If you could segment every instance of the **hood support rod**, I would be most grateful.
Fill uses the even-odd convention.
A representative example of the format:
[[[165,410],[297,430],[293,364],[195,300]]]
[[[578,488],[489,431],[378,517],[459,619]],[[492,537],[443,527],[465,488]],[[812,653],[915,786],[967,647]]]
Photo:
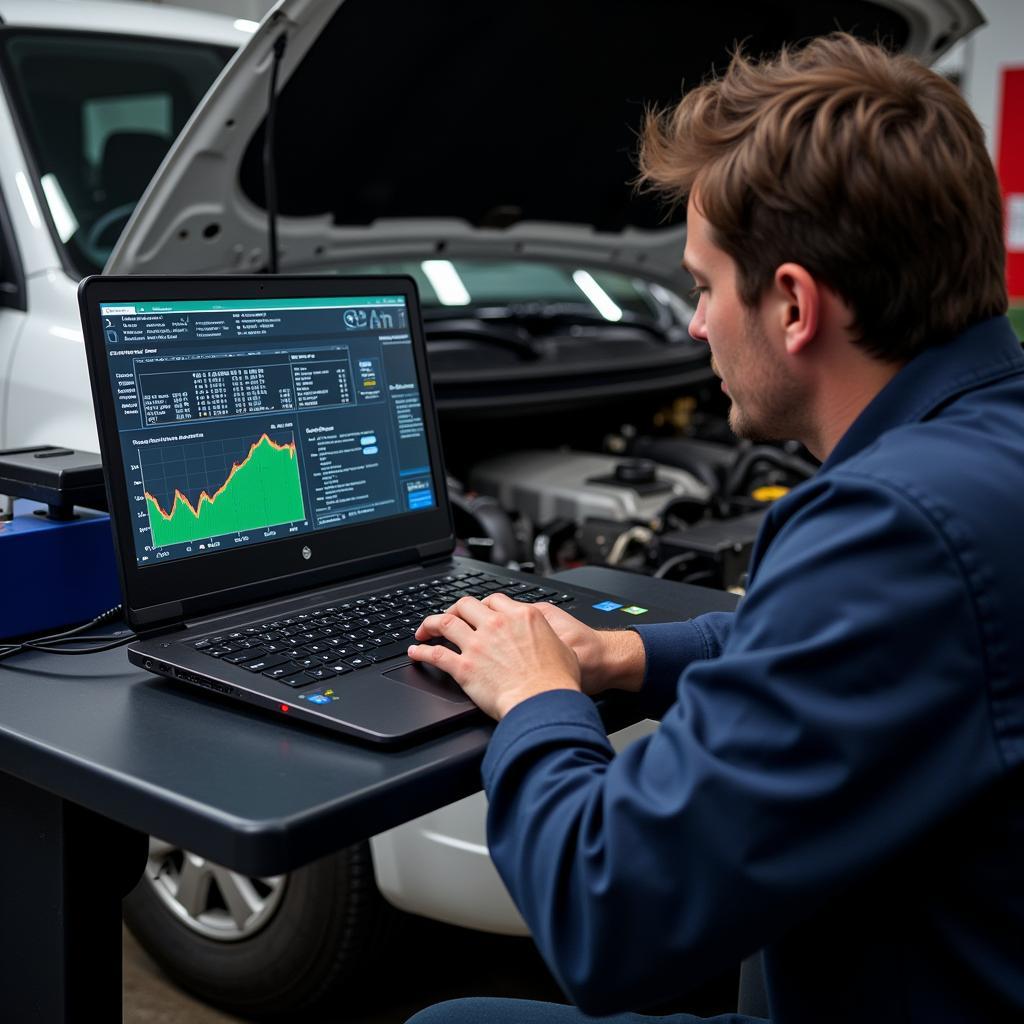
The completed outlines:
[[[271,274],[278,274],[277,217],[277,186],[274,154],[276,130],[277,86],[278,71],[286,46],[286,34],[282,33],[275,39],[273,49],[273,62],[270,75],[268,106],[265,124],[263,155],[263,166],[266,204],[268,219],[268,249],[267,272]]]

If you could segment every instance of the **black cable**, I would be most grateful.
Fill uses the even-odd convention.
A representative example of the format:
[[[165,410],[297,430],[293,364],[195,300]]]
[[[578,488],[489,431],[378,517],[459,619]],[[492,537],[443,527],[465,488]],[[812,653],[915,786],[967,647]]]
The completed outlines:
[[[122,604],[109,609],[85,623],[61,632],[15,644],[0,644],[0,661],[26,650],[38,650],[53,654],[70,655],[97,653],[124,645],[136,638],[136,634],[130,630],[123,633],[94,636],[84,636],[80,634],[118,618],[124,609]],[[73,649],[61,649],[62,645],[75,643],[91,645]]]
[[[692,573],[684,577],[680,582],[695,585],[700,585],[704,583],[713,581],[715,578],[715,574],[709,570]]]
[[[33,649],[49,649],[67,644],[96,644],[101,641],[113,641],[122,642],[126,637],[131,640],[136,635],[130,631],[121,631],[114,634],[88,635],[76,637],[56,637],[51,639],[45,638],[24,642],[24,646]],[[64,653],[59,651],[55,653]]]
[[[278,71],[285,50],[287,37],[283,33],[275,39],[273,50],[273,63],[271,68],[268,104],[265,126],[263,157],[263,168],[268,221],[268,273],[278,274],[277,217],[277,189],[274,153],[276,130],[277,87]]]
[[[71,650],[59,649],[54,647],[32,643],[25,644],[27,648],[54,655],[82,655],[99,653],[126,645],[137,637],[133,632],[128,635],[111,640],[111,642]]]
[[[684,552],[670,558],[657,567],[653,575],[654,578],[662,578],[666,577],[668,573],[679,565],[691,562],[697,557],[695,552]]]

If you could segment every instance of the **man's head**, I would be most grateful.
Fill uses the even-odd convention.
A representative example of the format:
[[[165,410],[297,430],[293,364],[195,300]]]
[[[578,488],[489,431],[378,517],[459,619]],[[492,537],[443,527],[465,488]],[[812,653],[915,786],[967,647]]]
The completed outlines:
[[[805,282],[844,311],[843,329],[862,354],[894,369],[929,345],[942,343],[972,323],[1007,310],[1001,196],[979,124],[954,86],[908,57],[896,56],[841,33],[759,63],[736,54],[725,74],[689,92],[675,109],[648,118],[641,147],[641,181],[688,205],[687,263],[701,286],[700,261],[725,256],[751,342],[776,336],[778,308],[801,314],[793,289]],[[791,376],[785,354],[793,354],[789,339],[779,340],[783,348],[756,353],[733,346],[728,359],[745,359],[754,372],[776,374],[766,409],[759,408],[750,378],[737,376],[718,349],[717,318],[699,307],[691,332],[709,341],[733,395],[736,432],[755,436],[800,436],[793,430],[778,434],[796,412],[808,382]]]

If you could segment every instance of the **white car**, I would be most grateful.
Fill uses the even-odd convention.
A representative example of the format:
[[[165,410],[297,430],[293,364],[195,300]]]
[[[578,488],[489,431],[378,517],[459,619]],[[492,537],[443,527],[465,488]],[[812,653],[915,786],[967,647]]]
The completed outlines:
[[[629,420],[630,410],[702,385],[708,378],[705,349],[689,341],[679,222],[665,223],[657,203],[631,193],[633,139],[646,103],[669,104],[682,84],[699,79],[738,36],[761,50],[843,25],[873,36],[877,31],[923,59],[934,59],[982,20],[971,0],[890,0],[886,3],[667,5],[559,5],[399,4],[373,0],[282,0],[260,25],[158,5],[73,0],[0,0],[0,449],[47,442],[96,451],[96,435],[76,300],[77,282],[88,273],[409,272],[421,286],[449,470],[466,484],[480,461],[496,451],[580,446]],[[125,903],[126,921],[159,964],[184,987],[238,1013],[288,1013],[326,998],[370,971],[393,907],[471,928],[522,935],[527,930],[490,863],[485,838],[485,799],[480,793],[284,877],[245,878],[155,838],[145,878]],[[459,507],[499,549],[524,541],[505,524],[490,531],[487,518],[508,513],[467,492]],[[264,143],[272,77],[278,84],[270,178]],[[619,746],[650,727],[642,725],[613,738]],[[533,546],[539,556],[555,542],[553,530]],[[515,529],[544,527],[522,515]],[[279,251],[269,256],[271,222]]]

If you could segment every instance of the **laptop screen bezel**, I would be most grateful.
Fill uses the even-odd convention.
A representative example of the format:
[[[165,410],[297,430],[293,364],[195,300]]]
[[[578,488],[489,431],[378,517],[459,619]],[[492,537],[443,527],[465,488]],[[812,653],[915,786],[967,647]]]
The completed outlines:
[[[416,283],[408,276],[279,276],[88,277],[79,287],[79,299],[109,504],[128,619],[137,625],[200,614],[419,561],[427,556],[452,552],[455,541]],[[139,566],[136,558],[129,494],[116,417],[116,406],[99,308],[101,304],[307,298],[341,298],[376,294],[402,295],[407,303],[416,373],[421,390],[422,412],[436,497],[433,508],[283,538],[221,552]]]

